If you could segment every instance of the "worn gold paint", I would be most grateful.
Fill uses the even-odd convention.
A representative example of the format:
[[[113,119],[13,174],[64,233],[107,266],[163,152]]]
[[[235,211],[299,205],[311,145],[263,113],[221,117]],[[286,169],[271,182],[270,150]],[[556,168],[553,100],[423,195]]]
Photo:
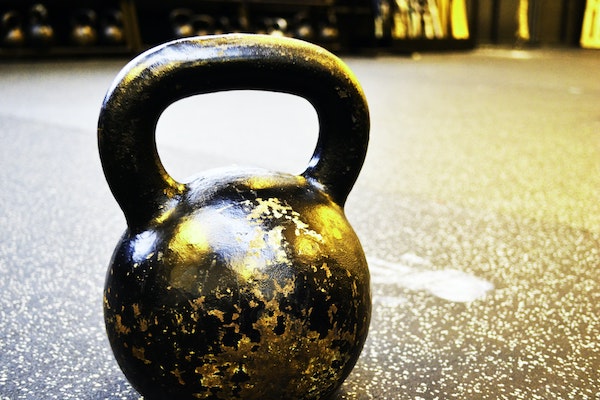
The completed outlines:
[[[147,360],[145,356],[145,350],[144,348],[132,346],[132,353],[134,357],[140,360],[146,364],[151,364],[151,361]]]
[[[186,383],[183,379],[180,371],[177,368],[169,372],[177,378],[179,384],[181,385],[185,385]]]
[[[115,316],[115,328],[117,333],[122,334],[128,334],[132,331],[127,327],[122,323],[122,319],[121,315],[117,314]]]
[[[139,321],[139,327],[141,332],[146,332],[148,329],[148,322],[146,319],[142,318]]]
[[[224,312],[220,310],[210,310],[206,313],[209,315],[215,316],[216,317],[222,322],[226,321],[225,320],[224,317]]]

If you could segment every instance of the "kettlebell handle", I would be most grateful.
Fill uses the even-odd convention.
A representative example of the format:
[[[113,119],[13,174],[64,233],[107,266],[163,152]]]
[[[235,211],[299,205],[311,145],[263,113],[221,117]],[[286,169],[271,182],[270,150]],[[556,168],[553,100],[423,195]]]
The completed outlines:
[[[302,174],[306,179],[318,181],[337,204],[343,206],[357,178],[365,158],[369,134],[369,111],[363,92],[352,73],[344,63],[335,56],[320,47],[293,39],[274,38],[261,35],[237,34],[180,39],[152,49],[135,58],[119,73],[105,97],[100,113],[98,125],[99,151],[106,179],[130,226],[147,223],[169,200],[185,191],[185,185],[174,180],[165,170],[159,158],[155,141],[156,126],[161,113],[174,102],[193,95],[239,89],[274,91],[297,95],[309,101],[317,112],[320,127],[317,145],[308,166]]]

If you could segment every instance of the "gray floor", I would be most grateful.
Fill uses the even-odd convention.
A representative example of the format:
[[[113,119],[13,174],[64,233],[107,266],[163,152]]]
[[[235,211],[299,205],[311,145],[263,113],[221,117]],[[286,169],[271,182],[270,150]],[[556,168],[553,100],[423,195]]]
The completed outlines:
[[[600,52],[575,50],[533,50],[481,49],[470,53],[430,54],[412,57],[345,58],[363,85],[372,109],[372,140],[363,172],[345,208],[363,244],[371,265],[374,308],[369,338],[358,364],[335,399],[600,399],[600,78]],[[140,397],[127,384],[111,354],[103,327],[101,298],[105,269],[125,222],[104,181],[97,154],[95,127],[102,96],[125,60],[0,63],[0,399],[136,399]],[[207,168],[231,164],[251,164],[291,172],[302,171],[316,141],[317,118],[307,102],[289,96],[253,92],[209,95],[180,102],[165,112],[158,127],[159,151],[168,170],[179,180]]]

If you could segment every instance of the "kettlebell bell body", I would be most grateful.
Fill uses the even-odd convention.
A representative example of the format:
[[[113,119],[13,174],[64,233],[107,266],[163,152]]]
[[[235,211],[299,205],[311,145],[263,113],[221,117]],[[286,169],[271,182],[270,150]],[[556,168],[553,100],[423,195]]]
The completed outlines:
[[[104,100],[98,126],[100,155],[107,181],[129,224],[112,257],[105,284],[104,309],[107,334],[117,362],[133,386],[148,399],[322,399],[334,393],[354,367],[366,339],[371,311],[369,272],[360,242],[344,214],[343,205],[361,169],[368,140],[369,120],[366,100],[353,75],[339,59],[317,46],[292,39],[238,34],[177,40],[144,53],[123,69]],[[163,168],[155,148],[154,133],[159,114],[173,102],[190,95],[235,89],[256,89],[292,93],[306,98],[316,109],[320,124],[319,140],[308,167],[300,176],[257,169],[219,169],[206,172],[185,183],[176,182]]]

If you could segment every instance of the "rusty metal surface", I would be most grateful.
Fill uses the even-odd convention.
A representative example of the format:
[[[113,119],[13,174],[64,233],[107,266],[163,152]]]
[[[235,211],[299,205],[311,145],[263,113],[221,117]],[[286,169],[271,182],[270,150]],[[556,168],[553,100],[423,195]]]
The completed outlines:
[[[347,215],[362,242],[372,272],[373,314],[369,336],[359,361],[335,399],[520,399],[599,398],[600,340],[600,116],[600,83],[594,74],[600,66],[600,53],[571,50],[539,50],[535,51],[481,50],[471,53],[401,58],[347,59],[366,92],[372,115],[371,143],[364,169],[346,205]],[[90,62],[0,64],[0,222],[0,399],[138,399],[113,360],[102,322],[102,289],[108,258],[125,224],[105,185],[96,155],[95,118],[105,89],[123,62]],[[257,95],[258,110],[226,97],[189,101],[159,123],[159,152],[176,176],[230,163],[249,164],[295,172],[309,159],[316,134],[314,116],[304,105],[285,98]],[[191,109],[208,128],[207,133],[178,129],[187,123],[181,116]],[[240,114],[226,121],[219,117],[225,103],[234,102]],[[240,135],[236,119],[253,135]],[[270,115],[259,130],[251,125]],[[174,137],[166,133],[169,129],[182,133]],[[286,107],[297,107],[298,112],[288,113]],[[205,145],[207,136],[215,143]]]

